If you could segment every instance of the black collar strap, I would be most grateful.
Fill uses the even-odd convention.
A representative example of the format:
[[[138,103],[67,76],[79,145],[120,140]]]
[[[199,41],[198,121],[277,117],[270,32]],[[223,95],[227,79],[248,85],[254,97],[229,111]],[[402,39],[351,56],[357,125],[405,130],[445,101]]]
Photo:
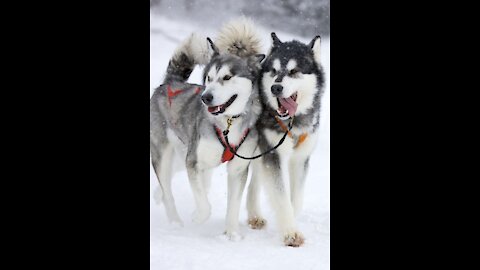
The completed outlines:
[[[290,132],[293,126],[293,118],[292,116],[285,132],[283,136],[280,140],[277,145],[262,153],[258,155],[251,157],[245,157],[238,154],[237,154],[235,149],[229,149],[230,152],[233,152],[234,155],[242,159],[249,160],[253,160],[261,157],[275,150],[280,146],[282,145],[286,137]],[[229,131],[228,129],[223,132],[227,147],[229,144],[228,135]]]

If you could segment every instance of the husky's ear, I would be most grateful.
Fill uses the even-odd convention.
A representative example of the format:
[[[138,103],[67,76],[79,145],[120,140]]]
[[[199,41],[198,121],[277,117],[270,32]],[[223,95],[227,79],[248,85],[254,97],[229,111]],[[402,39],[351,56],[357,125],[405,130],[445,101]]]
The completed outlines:
[[[273,47],[277,47],[283,43],[279,40],[279,39],[275,33],[276,32],[272,32],[271,34],[272,40],[272,45]]]
[[[265,59],[266,55],[264,54],[257,54],[252,57],[256,60],[254,61],[257,61],[259,63],[260,63]]]
[[[257,68],[258,70],[261,69],[261,64],[260,64],[265,58],[266,57],[265,54],[257,54],[252,56],[251,55],[248,59],[248,62],[249,66]]]
[[[217,47],[209,37],[207,37],[207,41],[208,41],[211,47],[214,52],[213,56],[211,57],[218,55],[220,53],[218,48]]]
[[[314,54],[315,59],[319,64],[320,60],[321,42],[321,38],[320,36],[316,36],[309,44],[308,46],[311,48]]]

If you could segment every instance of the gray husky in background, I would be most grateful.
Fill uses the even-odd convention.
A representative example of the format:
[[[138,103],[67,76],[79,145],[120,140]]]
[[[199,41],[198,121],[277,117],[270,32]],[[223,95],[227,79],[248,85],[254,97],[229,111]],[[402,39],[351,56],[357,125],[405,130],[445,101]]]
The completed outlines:
[[[169,63],[164,83],[154,91],[150,104],[150,146],[153,166],[160,184],[162,200],[165,206],[167,215],[170,221],[182,224],[176,208],[171,188],[173,156],[178,154],[184,161],[197,208],[193,215],[193,222],[202,223],[210,217],[211,209],[207,196],[212,170],[223,162],[227,162],[228,180],[228,202],[226,220],[226,235],[231,239],[238,239],[238,218],[242,195],[247,179],[249,161],[235,157],[226,145],[223,131],[227,129],[227,121],[231,121],[228,136],[232,148],[239,154],[249,156],[253,154],[257,146],[258,134],[254,127],[261,112],[257,80],[265,55],[259,54],[260,41],[251,22],[246,19],[240,19],[225,25],[214,43],[208,38],[213,54],[211,58],[206,40],[193,35],[178,47]],[[203,85],[190,84],[186,82],[196,64],[206,64],[203,74]]]
[[[257,129],[259,133],[259,148],[262,153],[276,145],[291,125],[291,129],[283,144],[276,150],[265,155],[258,161],[254,163],[254,172],[249,188],[247,200],[247,206],[250,226],[255,229],[261,228],[266,223],[260,212],[258,202],[258,190],[259,180],[263,182],[277,216],[279,226],[286,245],[298,247],[304,243],[304,237],[297,229],[294,218],[300,211],[302,206],[304,182],[308,168],[309,158],[317,142],[320,113],[320,102],[324,86],[324,75],[320,62],[320,36],[316,37],[307,45],[297,41],[281,42],[273,32],[272,39],[273,43],[269,54],[263,63],[260,81],[260,91],[263,111],[257,124]],[[290,182],[290,196],[288,196],[281,169],[285,163],[288,167]]]

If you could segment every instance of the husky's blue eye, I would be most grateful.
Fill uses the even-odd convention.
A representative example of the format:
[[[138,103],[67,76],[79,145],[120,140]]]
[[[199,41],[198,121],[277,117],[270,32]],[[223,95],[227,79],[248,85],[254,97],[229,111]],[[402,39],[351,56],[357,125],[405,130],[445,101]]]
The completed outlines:
[[[273,74],[276,74],[277,72],[275,68],[273,68],[272,71]]]
[[[229,80],[233,77],[229,75],[225,75],[223,78],[223,80]]]
[[[289,75],[293,75],[297,73],[299,71],[295,69],[291,69],[293,70],[290,70]]]

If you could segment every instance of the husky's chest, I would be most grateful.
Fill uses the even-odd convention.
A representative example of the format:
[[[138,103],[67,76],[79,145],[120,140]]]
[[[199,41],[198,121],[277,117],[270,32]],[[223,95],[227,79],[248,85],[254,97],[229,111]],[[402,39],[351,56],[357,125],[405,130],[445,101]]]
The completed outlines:
[[[312,133],[295,133],[291,136],[287,136],[281,146],[277,148],[277,153],[282,157],[287,157],[293,155],[302,155],[306,156],[310,155],[315,147],[317,140],[317,133],[316,132]],[[280,141],[284,134],[270,129],[264,129],[264,135],[268,143],[268,148],[276,146]]]
[[[202,169],[212,168],[226,162],[230,162],[237,158],[227,145],[226,141],[220,128],[212,128],[214,135],[201,137],[198,143],[197,150],[197,163],[199,168]],[[239,151],[243,152],[243,150],[252,148],[252,140],[248,136],[250,132],[248,128],[242,132],[233,129],[229,134],[229,139],[230,147],[235,151]]]
[[[197,158],[197,164],[198,168],[205,169],[212,168],[217,166],[221,164],[221,158],[224,152],[224,148],[219,142],[216,138],[210,137],[212,138],[201,138],[198,143],[197,152],[196,150]]]

